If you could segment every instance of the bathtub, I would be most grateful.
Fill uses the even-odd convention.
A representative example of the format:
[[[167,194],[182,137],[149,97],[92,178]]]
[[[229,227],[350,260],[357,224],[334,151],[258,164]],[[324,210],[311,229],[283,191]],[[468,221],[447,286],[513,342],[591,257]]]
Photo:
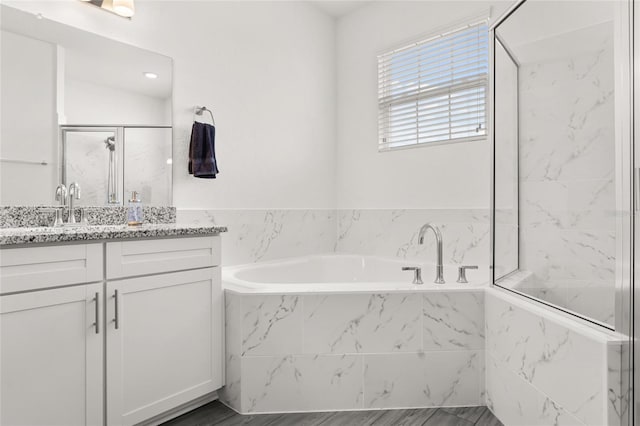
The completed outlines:
[[[456,266],[447,266],[444,271],[445,284],[434,284],[435,268],[429,264],[367,256],[331,254],[303,257],[223,268],[222,278],[225,294],[225,387],[218,392],[222,401],[242,414],[484,405],[484,293],[488,268],[468,271],[469,284],[458,284]],[[424,285],[413,285],[413,271],[401,271],[402,266],[422,266]]]
[[[476,270],[467,270],[467,278],[470,283],[462,284],[457,283],[458,272],[456,265],[445,265],[444,272],[445,284],[433,284],[436,273],[434,264],[378,257],[341,254],[328,254],[301,257],[223,268],[222,275],[223,289],[240,293],[258,293],[263,294],[345,292],[349,293],[368,292],[418,292],[440,290],[462,290],[487,285],[489,275],[486,266]],[[402,266],[417,266],[422,268],[422,278],[425,284],[417,285],[412,283],[414,273],[410,271],[401,271]]]

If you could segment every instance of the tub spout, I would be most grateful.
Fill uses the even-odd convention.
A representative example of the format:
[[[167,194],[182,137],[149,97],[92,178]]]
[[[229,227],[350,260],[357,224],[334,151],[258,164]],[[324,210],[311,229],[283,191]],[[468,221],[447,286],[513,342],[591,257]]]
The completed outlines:
[[[418,244],[424,244],[424,238],[426,233],[429,229],[433,231],[436,239],[437,251],[436,274],[436,278],[433,283],[440,284],[444,284],[445,282],[443,275],[443,263],[442,248],[443,244],[442,239],[442,235],[438,227],[428,223],[421,227],[419,233]]]

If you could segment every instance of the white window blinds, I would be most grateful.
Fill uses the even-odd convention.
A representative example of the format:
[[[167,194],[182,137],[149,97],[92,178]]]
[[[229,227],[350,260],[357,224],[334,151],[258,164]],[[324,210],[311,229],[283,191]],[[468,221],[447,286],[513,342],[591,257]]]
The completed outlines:
[[[379,151],[416,146],[427,146],[434,143],[480,139],[486,137],[486,102],[488,87],[488,21],[484,20],[386,53],[378,56],[379,96]]]

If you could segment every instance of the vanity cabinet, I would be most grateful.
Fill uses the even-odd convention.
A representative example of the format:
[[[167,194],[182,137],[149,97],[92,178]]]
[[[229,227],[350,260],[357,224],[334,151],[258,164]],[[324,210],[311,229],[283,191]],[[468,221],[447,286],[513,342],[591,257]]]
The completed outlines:
[[[101,330],[96,328],[95,320],[100,311],[95,296],[102,292],[102,283],[8,295],[0,297],[0,424],[13,426],[24,425],[102,425],[103,413],[103,335]]]
[[[102,425],[133,425],[153,418],[213,392],[223,386],[222,325],[223,320],[220,269],[220,236],[206,236],[15,248],[0,250],[0,383],[0,425]],[[82,281],[98,280],[93,284]]]
[[[107,419],[110,426],[136,424],[222,387],[221,328],[221,300],[219,267],[127,279],[107,283],[107,309],[108,317],[106,334],[107,362]]]

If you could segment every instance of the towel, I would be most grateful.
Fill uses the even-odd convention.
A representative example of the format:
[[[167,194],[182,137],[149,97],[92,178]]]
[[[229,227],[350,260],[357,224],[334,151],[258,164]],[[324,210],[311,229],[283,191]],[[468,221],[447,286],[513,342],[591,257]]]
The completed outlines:
[[[209,124],[194,121],[192,129],[189,151],[189,159],[188,168],[189,174],[193,174],[194,177],[201,178],[214,179],[219,172],[215,154],[215,127]]]

